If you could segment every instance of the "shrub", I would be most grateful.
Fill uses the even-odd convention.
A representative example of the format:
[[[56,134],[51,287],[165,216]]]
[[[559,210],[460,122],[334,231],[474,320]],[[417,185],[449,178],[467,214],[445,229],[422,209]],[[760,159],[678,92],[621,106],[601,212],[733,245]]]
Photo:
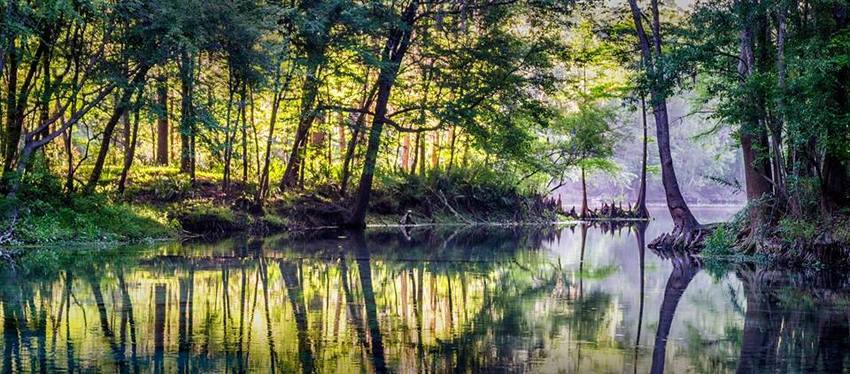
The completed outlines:
[[[720,224],[705,240],[705,246],[702,252],[703,257],[726,257],[733,254],[733,248],[735,244],[735,238],[734,231],[732,231],[724,224]]]
[[[807,220],[785,217],[779,221],[778,227],[778,231],[783,241],[790,244],[808,243],[814,240],[818,230],[816,224]]]

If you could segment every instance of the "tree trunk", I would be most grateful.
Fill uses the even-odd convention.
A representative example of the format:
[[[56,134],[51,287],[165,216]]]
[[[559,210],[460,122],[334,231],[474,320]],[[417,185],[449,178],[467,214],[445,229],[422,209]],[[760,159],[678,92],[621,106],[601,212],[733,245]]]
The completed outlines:
[[[127,88],[125,88],[114,110],[112,115],[105,126],[100,150],[84,190],[85,194],[90,194],[94,192],[96,187],[99,182],[109,149],[113,133],[118,122],[123,115],[128,111],[131,98],[134,93],[137,89],[142,89],[149,67],[142,67],[135,75]]]
[[[589,217],[589,213],[587,197],[586,175],[585,168],[581,166],[581,173],[582,195],[582,205],[580,215],[580,219],[585,219]]]
[[[269,186],[268,179],[270,164],[270,156],[271,148],[273,143],[275,127],[279,108],[281,92],[276,92],[273,98],[271,116],[269,126],[269,132],[265,150],[263,167],[260,178],[260,186],[255,203],[259,206],[261,206],[263,201],[267,195]]]
[[[194,57],[186,51],[181,52],[180,67],[181,93],[181,110],[180,133],[181,148],[180,163],[181,172],[190,175],[190,179],[194,183],[195,177],[194,162],[195,156],[193,142],[195,126],[194,110],[193,105],[194,81]]]
[[[281,183],[281,189],[283,189],[295,187],[299,180],[299,171],[301,168],[302,159],[307,141],[307,135],[315,118],[315,105],[318,94],[319,86],[319,81],[317,76],[323,54],[311,56],[307,71],[306,77],[302,87],[302,95],[300,107],[299,123],[295,133],[295,137],[294,141]]]
[[[139,110],[135,109],[134,116],[130,138],[128,142],[121,174],[118,185],[118,193],[123,195],[125,188],[128,175],[133,162],[138,138],[139,118]],[[129,117],[126,113],[124,117]]]
[[[456,150],[456,138],[457,136],[456,131],[456,127],[452,126],[450,134],[450,152],[449,161],[447,169],[449,172],[452,170],[454,162]]]
[[[413,156],[413,160],[410,166],[410,173],[411,175],[415,174],[417,169],[419,157],[419,148],[421,140],[421,132],[417,132],[414,143]]]
[[[18,67],[17,53],[15,49],[14,43],[10,43],[10,47],[8,53],[8,67],[9,73],[7,82],[6,97],[6,127],[3,135],[4,147],[4,158],[3,181],[7,180],[12,169],[15,157],[16,157],[21,134],[21,128],[18,124],[16,106]]]
[[[232,119],[231,115],[232,111],[234,96],[234,87],[233,78],[231,77],[228,82],[228,94],[227,107],[225,113],[225,137],[223,157],[224,159],[222,182],[225,189],[229,188],[231,176],[231,167],[233,147],[232,134]]]
[[[417,143],[418,163],[419,168],[418,172],[420,176],[424,177],[426,172],[426,162],[425,158],[426,150],[426,142],[424,134],[418,133]]]
[[[647,170],[648,142],[648,135],[646,113],[646,106],[645,99],[642,95],[641,100],[642,128],[643,132],[642,160],[641,167],[640,184],[637,201],[635,209],[636,217],[645,219],[650,217],[646,204],[646,188],[647,190],[646,182]]]
[[[674,238],[683,235],[687,242],[695,230],[699,228],[699,223],[693,215],[684,199],[680,190],[675,172],[670,146],[669,124],[666,99],[663,88],[664,77],[659,76],[653,67],[653,58],[648,39],[642,23],[642,14],[635,0],[629,0],[635,28],[639,39],[644,67],[651,79],[650,95],[653,105],[658,145],[662,171],[662,181],[669,210],[674,223]],[[661,49],[660,22],[658,18],[657,0],[652,0],[653,16],[653,28],[655,32],[654,40],[657,59],[662,59]]]
[[[380,70],[377,85],[377,98],[375,108],[375,113],[370,131],[363,169],[354,206],[351,217],[346,224],[351,227],[365,227],[365,219],[369,204],[373,179],[379,151],[382,130],[386,117],[388,103],[400,64],[409,46],[411,37],[410,30],[406,30],[402,27],[396,27],[391,31],[386,44],[382,53],[383,64]],[[418,7],[418,0],[414,0],[407,6],[401,18],[407,26],[412,26],[415,21]]]
[[[435,170],[439,169],[440,149],[440,134],[439,129],[433,133],[433,138],[431,158],[431,169]]]
[[[247,116],[246,114],[247,110],[246,85],[243,81],[240,94],[240,101],[239,105],[241,118],[241,130],[242,152],[242,179],[243,189],[247,185],[249,165],[248,154]]]
[[[772,192],[772,186],[769,180],[771,171],[770,156],[762,153],[768,149],[767,132],[763,125],[767,122],[764,106],[765,98],[760,95],[756,100],[748,99],[755,106],[739,130],[740,139],[743,156],[747,199],[749,203],[754,203]],[[755,4],[748,0],[743,0],[741,6],[743,23],[740,32],[740,57],[737,69],[740,76],[742,87],[746,87],[757,66],[754,48],[754,36],[753,25],[758,21],[753,13]],[[764,220],[765,211],[760,207],[754,206],[749,212],[751,234],[756,234]]]
[[[160,166],[167,166],[169,163],[169,139],[168,116],[168,96],[167,81],[163,75],[158,79],[157,86],[157,100],[158,104],[157,123],[157,133],[156,164]]]
[[[411,143],[410,138],[410,134],[405,134],[403,137],[401,155],[401,164],[400,166],[403,172],[407,172],[409,170],[410,162],[410,149]]]
[[[351,172],[351,162],[354,157],[358,141],[361,135],[363,124],[366,118],[364,113],[359,113],[355,122],[354,127],[346,152],[343,162],[343,166],[341,175],[340,190],[342,195],[345,197]],[[362,110],[367,111],[372,106],[377,90],[378,86],[374,85],[361,106]]]

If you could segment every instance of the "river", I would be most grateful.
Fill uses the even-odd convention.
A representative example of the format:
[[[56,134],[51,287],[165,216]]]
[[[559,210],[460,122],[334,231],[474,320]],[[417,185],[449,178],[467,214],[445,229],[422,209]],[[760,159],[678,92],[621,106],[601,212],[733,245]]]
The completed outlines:
[[[659,218],[645,226],[611,228],[599,226],[515,227],[447,226],[409,230],[371,229],[364,233],[320,232],[301,240],[236,238],[215,243],[167,244],[93,250],[68,249],[61,256],[46,250],[16,267],[0,270],[0,302],[2,309],[0,368],[3,372],[59,371],[64,372],[486,372],[598,373],[723,372],[820,372],[850,370],[846,356],[850,343],[850,290],[847,277],[828,272],[811,275],[768,270],[755,265],[711,266],[689,256],[661,256],[640,246],[671,227],[662,210],[655,212]],[[703,222],[730,218],[734,208],[699,208],[695,213]]]

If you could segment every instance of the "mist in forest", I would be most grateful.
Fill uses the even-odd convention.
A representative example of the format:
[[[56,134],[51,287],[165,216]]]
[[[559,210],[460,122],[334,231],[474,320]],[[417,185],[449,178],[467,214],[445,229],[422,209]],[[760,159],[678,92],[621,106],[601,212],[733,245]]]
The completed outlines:
[[[670,113],[672,151],[676,173],[688,204],[717,204],[740,205],[745,201],[742,184],[743,176],[742,156],[728,126],[706,117],[705,110],[693,106],[689,94],[682,94],[670,99],[667,106]],[[588,175],[588,199],[598,204],[614,202],[625,207],[636,199],[639,190],[642,144],[642,127],[640,109],[622,106],[614,129],[619,139],[615,147],[614,164],[618,165],[614,171],[594,171]],[[647,111],[648,153],[647,202],[651,204],[665,204],[652,112]],[[559,198],[568,207],[572,205],[580,206],[581,192],[580,174],[576,170],[568,183],[552,192],[553,197]]]

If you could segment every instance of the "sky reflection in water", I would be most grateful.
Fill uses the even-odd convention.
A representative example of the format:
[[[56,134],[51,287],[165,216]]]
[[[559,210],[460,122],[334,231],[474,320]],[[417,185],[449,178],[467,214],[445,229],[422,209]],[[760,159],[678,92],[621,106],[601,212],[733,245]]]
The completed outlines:
[[[642,226],[607,231],[602,227],[524,228],[446,227],[402,233],[395,230],[324,234],[320,237],[299,241],[235,239],[213,244],[168,245],[94,252],[76,252],[72,256],[37,255],[20,268],[1,270],[2,333],[0,367],[4,372],[61,371],[175,372],[275,371],[282,372],[442,372],[454,371],[523,372],[756,372],[770,371],[811,372],[847,369],[848,325],[846,278],[837,280],[834,273],[809,276],[771,271],[752,266],[708,271],[698,261],[685,257],[662,258],[640,245],[671,226],[663,219]],[[705,221],[728,218],[733,209],[698,210]]]

